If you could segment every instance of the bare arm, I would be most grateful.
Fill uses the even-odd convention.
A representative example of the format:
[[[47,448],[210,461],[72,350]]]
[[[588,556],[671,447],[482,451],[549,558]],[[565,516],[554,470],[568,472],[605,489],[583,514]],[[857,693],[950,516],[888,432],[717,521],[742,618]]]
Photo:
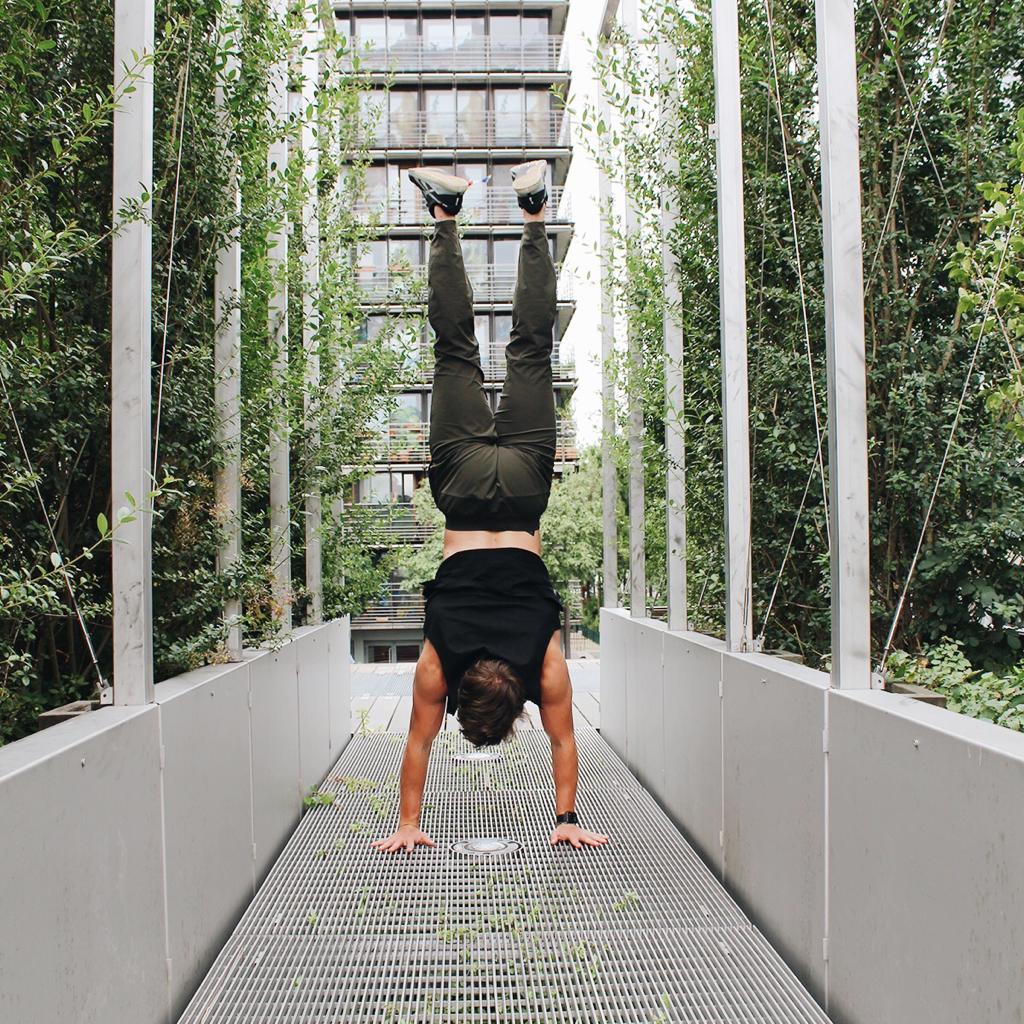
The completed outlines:
[[[559,644],[559,636],[556,632],[549,643],[542,669],[541,680],[541,720],[551,744],[552,768],[555,790],[556,814],[574,810],[578,778],[578,756],[574,733],[571,683],[566,663]],[[565,840],[578,848],[585,844],[599,846],[607,842],[608,836],[589,832],[577,825],[560,824],[551,834],[551,845]]]
[[[400,796],[399,821],[395,831],[390,837],[374,841],[372,845],[384,852],[393,852],[403,849],[411,853],[415,846],[421,844],[433,846],[433,842],[420,829],[423,792],[432,744],[444,721],[447,693],[447,688],[437,655],[428,640],[417,664],[413,687],[413,699],[409,730],[400,775]]]

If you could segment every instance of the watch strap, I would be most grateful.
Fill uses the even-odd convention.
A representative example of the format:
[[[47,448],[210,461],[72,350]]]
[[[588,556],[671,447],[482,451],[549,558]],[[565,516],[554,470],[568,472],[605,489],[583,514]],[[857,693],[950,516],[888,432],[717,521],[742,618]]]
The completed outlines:
[[[556,824],[566,824],[579,825],[578,817],[575,811],[569,811],[556,815]]]

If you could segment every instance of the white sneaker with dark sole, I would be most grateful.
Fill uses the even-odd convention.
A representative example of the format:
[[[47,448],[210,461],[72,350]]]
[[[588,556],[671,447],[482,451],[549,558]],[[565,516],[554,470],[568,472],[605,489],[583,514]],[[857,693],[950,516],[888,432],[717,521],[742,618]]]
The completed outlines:
[[[530,213],[536,214],[542,209],[548,199],[546,178],[547,174],[547,162],[543,160],[535,160],[515,166],[509,171],[520,207]]]
[[[460,211],[464,194],[472,182],[463,178],[433,167],[418,167],[408,170],[409,180],[421,190],[429,213],[433,216],[435,206],[439,206],[453,217]]]

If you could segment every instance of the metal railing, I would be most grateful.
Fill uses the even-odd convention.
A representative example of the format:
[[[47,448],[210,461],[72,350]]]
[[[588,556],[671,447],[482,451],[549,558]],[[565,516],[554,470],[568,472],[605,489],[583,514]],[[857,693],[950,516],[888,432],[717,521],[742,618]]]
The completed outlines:
[[[513,114],[497,111],[429,113],[424,111],[383,113],[375,126],[364,129],[366,144],[373,147],[426,149],[433,148],[495,148],[508,147],[517,149],[558,146],[569,147],[569,120],[562,111]]]
[[[486,380],[503,380],[507,374],[506,344],[492,343],[480,346],[481,366]],[[414,365],[423,380],[432,378],[434,369],[433,342],[424,339],[413,353]],[[562,359],[560,344],[555,343],[552,355],[552,373],[557,380],[575,376],[575,363],[571,356]]]
[[[514,192],[509,188],[474,186],[467,192],[461,214],[463,224],[501,224],[518,222],[521,214]],[[419,226],[430,220],[420,196],[392,192],[386,195],[378,193],[365,196],[356,202],[354,209],[355,214],[366,221],[376,213],[383,224]],[[548,219],[552,223],[570,223],[572,218],[570,195],[560,186],[549,187]]]
[[[426,287],[426,265],[420,264],[385,268],[371,267],[359,268],[357,272],[358,286],[368,302],[412,300]],[[474,301],[478,303],[511,302],[516,282],[516,267],[491,264],[466,267],[474,295]],[[570,272],[561,273],[561,266],[555,266],[558,277],[557,297],[559,301],[572,301],[574,297],[574,283]]]
[[[379,597],[360,613],[352,617],[352,627],[397,626],[421,627],[424,620],[424,598],[419,590],[403,591],[396,582],[386,584]]]
[[[459,44],[445,47],[432,45],[420,37],[413,37],[375,47],[355,40],[351,51],[346,56],[345,67],[364,71],[464,72],[469,71],[558,71],[562,49],[562,36],[552,36],[506,42],[487,36],[477,36]]]
[[[359,502],[355,507],[376,518],[378,527],[388,543],[401,543],[412,544],[421,543],[429,537],[431,530],[430,525],[418,522],[411,507],[404,503]]]
[[[400,465],[425,464],[429,461],[429,423],[414,421],[405,423],[393,423],[372,436],[374,461],[378,464]],[[577,453],[575,425],[570,420],[562,420],[557,423],[555,462],[576,461]]]

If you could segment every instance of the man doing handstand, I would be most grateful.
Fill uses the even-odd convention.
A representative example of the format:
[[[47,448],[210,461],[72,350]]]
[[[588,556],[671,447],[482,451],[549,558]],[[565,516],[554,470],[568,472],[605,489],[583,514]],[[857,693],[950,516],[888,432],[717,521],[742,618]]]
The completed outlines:
[[[524,218],[505,382],[497,411],[492,413],[486,396],[474,324],[472,289],[463,262],[456,221],[469,181],[430,167],[409,171],[435,221],[428,268],[428,317],[435,334],[435,363],[429,440],[431,459],[428,477],[435,502],[445,518],[443,557],[435,579],[426,584],[425,645],[415,670],[410,728],[401,769],[399,823],[393,835],[372,845],[388,853],[434,843],[420,828],[422,798],[431,746],[448,712],[457,715],[463,733],[474,746],[494,745],[511,735],[528,699],[537,704],[551,744],[556,816],[550,844],[603,845],[608,837],[580,828],[574,809],[578,767],[572,715],[572,689],[559,638],[562,606],[540,554],[539,520],[548,503],[555,457],[556,425],[551,362],[556,304],[555,272],[544,224],[546,162],[534,161],[512,169],[513,184]]]

